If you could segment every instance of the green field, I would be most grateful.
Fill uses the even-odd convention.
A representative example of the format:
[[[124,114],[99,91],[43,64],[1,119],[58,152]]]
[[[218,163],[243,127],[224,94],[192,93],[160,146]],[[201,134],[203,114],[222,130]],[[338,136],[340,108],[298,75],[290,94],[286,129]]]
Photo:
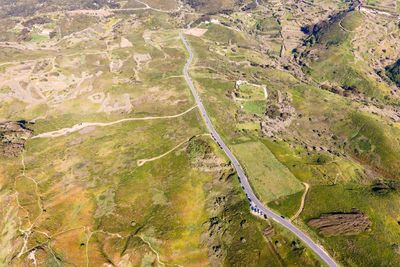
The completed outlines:
[[[259,142],[249,142],[247,143],[237,144],[232,147],[233,152],[237,155],[238,159],[244,167],[250,179],[251,184],[264,203],[267,203],[282,196],[289,195],[302,190],[302,185],[292,173],[285,166],[280,163],[263,143]]]
[[[263,99],[265,98],[263,89],[261,86],[251,85],[253,84],[244,83],[239,86],[239,89],[240,97],[242,97],[246,99],[256,100]]]
[[[251,114],[255,114],[260,115],[260,116],[264,114],[266,109],[266,102],[261,100],[262,101],[247,101],[243,103],[243,107],[244,111]]]

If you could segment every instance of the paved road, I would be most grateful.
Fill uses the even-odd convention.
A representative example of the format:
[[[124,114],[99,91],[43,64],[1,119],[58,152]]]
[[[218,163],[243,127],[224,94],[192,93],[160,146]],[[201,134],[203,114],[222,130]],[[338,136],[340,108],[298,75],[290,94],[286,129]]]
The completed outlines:
[[[336,267],[338,265],[321,246],[317,244],[309,237],[295,226],[289,221],[263,205],[254,194],[247,177],[239,162],[222,139],[215,129],[209,117],[208,116],[201,99],[193,83],[189,74],[189,68],[193,60],[193,55],[190,46],[185,37],[181,32],[180,36],[189,54],[189,58],[184,67],[183,73],[186,81],[193,95],[202,116],[210,133],[213,138],[225,153],[230,160],[237,172],[241,185],[249,200],[252,210],[261,215],[271,218],[284,227],[293,233],[307,245],[311,249],[330,267]]]

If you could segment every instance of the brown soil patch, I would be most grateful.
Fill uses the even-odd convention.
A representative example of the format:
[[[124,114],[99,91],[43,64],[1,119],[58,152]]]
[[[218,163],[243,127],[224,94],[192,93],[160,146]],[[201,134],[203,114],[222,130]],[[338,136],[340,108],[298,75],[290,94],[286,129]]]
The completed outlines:
[[[263,233],[265,237],[270,238],[274,236],[275,234],[275,230],[273,226],[271,225],[269,226],[268,226],[265,228]]]
[[[355,211],[357,212],[345,213],[340,213],[322,214],[320,218],[311,219],[308,223],[311,227],[318,229],[319,233],[325,236],[350,235],[355,235],[365,231],[371,226],[371,222],[365,214]]]
[[[96,126],[90,126],[85,128],[80,131],[79,130],[79,134],[84,135],[92,132],[96,130]]]

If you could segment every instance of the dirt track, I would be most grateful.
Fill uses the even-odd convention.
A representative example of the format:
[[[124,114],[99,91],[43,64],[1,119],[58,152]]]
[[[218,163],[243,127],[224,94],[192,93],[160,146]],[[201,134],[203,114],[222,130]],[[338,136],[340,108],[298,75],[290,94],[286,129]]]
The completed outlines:
[[[291,219],[292,221],[296,219],[301,213],[304,209],[305,199],[309,190],[309,184],[305,183],[303,183],[305,187],[305,190],[303,194],[301,199],[301,203],[299,208],[295,215],[291,217]]]
[[[145,163],[153,161],[161,158],[167,155],[175,150],[184,144],[190,141],[190,140],[192,137],[187,140],[186,140],[175,146],[175,147],[160,155],[152,158],[146,159],[141,159],[137,161],[137,164],[139,167],[144,165]],[[195,136],[203,136],[205,135],[210,136],[209,132],[204,134],[200,134]]]
[[[167,155],[175,150],[187,142],[188,142],[188,140],[184,140],[186,141],[182,142],[173,148],[166,152],[158,156],[152,158],[146,159],[141,159],[137,161],[137,164],[139,167],[144,165],[145,163],[153,161],[161,158]]]
[[[128,118],[115,121],[106,123],[96,122],[88,122],[80,123],[68,128],[64,128],[59,130],[48,132],[36,135],[37,136],[32,137],[32,139],[43,138],[52,138],[64,136],[81,130],[87,127],[96,126],[100,127],[104,127],[113,125],[124,122],[133,121],[155,120],[160,119],[165,119],[176,118],[186,114],[187,113],[191,111],[197,107],[197,105],[196,105],[181,113],[176,115],[164,116],[149,117],[135,118]]]

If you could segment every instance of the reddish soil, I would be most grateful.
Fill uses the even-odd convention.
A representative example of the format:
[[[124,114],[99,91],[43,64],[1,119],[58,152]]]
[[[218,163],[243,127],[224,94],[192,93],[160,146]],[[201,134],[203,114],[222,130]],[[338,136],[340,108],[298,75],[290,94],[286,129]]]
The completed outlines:
[[[366,215],[357,211],[349,213],[339,213],[323,214],[318,218],[312,219],[307,223],[312,227],[318,229],[319,233],[325,236],[350,235],[355,235],[365,231],[371,226],[371,223]]]

